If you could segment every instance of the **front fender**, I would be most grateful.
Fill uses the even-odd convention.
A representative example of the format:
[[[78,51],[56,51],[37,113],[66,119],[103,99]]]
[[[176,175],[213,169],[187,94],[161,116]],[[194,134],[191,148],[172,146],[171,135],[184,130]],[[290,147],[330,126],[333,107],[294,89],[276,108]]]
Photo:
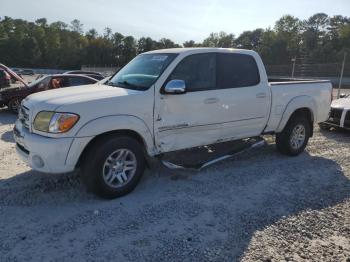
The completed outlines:
[[[287,105],[283,113],[278,126],[276,130],[276,133],[282,132],[282,131],[286,125],[292,114],[297,110],[302,108],[306,108],[310,110],[311,111],[311,115],[314,122],[318,120],[315,118],[317,110],[316,102],[315,101],[312,97],[308,96],[299,96],[294,98],[287,104]]]
[[[75,136],[77,138],[90,137],[94,137],[101,134],[108,132],[120,130],[130,130],[135,132],[139,134],[142,138],[145,144],[147,152],[151,155],[154,155],[155,150],[152,133],[150,129],[145,122],[141,119],[135,116],[129,115],[113,115],[111,116],[106,116],[91,120],[83,125],[76,133]]]

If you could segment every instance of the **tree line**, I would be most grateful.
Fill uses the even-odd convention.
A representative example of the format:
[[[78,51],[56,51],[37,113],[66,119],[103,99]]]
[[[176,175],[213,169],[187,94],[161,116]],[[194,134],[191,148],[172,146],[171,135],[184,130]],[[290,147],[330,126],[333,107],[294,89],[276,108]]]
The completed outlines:
[[[108,26],[101,35],[94,28],[84,32],[83,26],[79,20],[74,20],[69,24],[60,21],[49,24],[45,18],[38,19],[34,22],[8,17],[0,17],[0,62],[13,67],[24,67],[78,69],[81,65],[110,66],[120,67],[124,65],[139,53],[157,49],[180,47],[218,47],[251,49],[259,52],[265,63],[271,65],[290,64],[291,59],[295,57],[323,63],[340,62],[345,51],[350,49],[350,18],[342,15],[329,16],[323,13],[318,13],[305,20],[301,20],[291,15],[284,15],[276,22],[273,28],[260,28],[250,31],[244,31],[238,36],[225,32],[211,33],[203,42],[187,41],[180,45],[169,39],[163,38],[157,41],[149,37],[142,37],[138,39],[132,36],[126,36],[117,32],[113,32]]]

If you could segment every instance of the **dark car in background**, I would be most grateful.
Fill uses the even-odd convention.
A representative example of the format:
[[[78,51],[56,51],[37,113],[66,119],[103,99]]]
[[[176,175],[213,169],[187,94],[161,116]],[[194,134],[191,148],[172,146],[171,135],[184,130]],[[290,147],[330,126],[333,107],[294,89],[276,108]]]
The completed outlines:
[[[22,78],[22,76],[21,71],[23,70],[16,68],[12,68],[12,71],[18,75],[18,76]],[[11,76],[11,81],[12,83],[16,83],[18,79],[14,76]]]
[[[27,86],[24,86],[16,88],[7,88],[0,91],[0,107],[7,106],[12,112],[17,112],[21,102],[25,97],[31,94],[52,89],[68,87],[72,86],[76,86],[92,84],[98,82],[97,80],[88,76],[80,75],[56,74],[58,75],[50,75],[44,76],[31,83]]]
[[[99,81],[105,78],[105,76],[100,73],[91,71],[83,71],[79,70],[75,70],[73,71],[69,71],[64,73],[64,74],[68,74],[85,75],[91,77]]]
[[[35,74],[33,70],[29,69],[24,69],[19,72],[23,75],[31,75],[31,76]]]
[[[3,88],[11,85],[10,84],[11,77],[5,70],[1,69],[0,70],[0,88]]]

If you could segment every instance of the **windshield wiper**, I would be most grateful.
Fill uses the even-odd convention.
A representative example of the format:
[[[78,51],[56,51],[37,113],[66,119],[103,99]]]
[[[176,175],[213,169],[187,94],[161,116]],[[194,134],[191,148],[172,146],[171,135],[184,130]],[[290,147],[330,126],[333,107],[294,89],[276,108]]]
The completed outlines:
[[[115,87],[129,88],[138,90],[142,90],[147,87],[142,86],[138,86],[131,83],[127,81],[120,81],[116,83],[112,82],[113,81],[109,81],[104,84]]]
[[[139,86],[131,83],[127,81],[119,81],[121,82],[117,82],[117,84],[121,84],[132,88],[135,89],[142,90],[147,87],[142,86]]]
[[[111,81],[108,81],[104,84],[107,85],[116,87],[118,86]]]

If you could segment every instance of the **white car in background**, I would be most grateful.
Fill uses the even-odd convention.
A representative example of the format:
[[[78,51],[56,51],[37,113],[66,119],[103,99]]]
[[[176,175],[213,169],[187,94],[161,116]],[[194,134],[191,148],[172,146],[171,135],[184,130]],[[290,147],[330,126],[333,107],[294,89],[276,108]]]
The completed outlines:
[[[331,105],[331,109],[329,119],[325,122],[320,124],[320,128],[323,129],[329,129],[332,127],[341,128],[345,129],[350,130],[350,94],[344,95],[346,94],[342,94],[340,99],[337,99],[333,101]]]

